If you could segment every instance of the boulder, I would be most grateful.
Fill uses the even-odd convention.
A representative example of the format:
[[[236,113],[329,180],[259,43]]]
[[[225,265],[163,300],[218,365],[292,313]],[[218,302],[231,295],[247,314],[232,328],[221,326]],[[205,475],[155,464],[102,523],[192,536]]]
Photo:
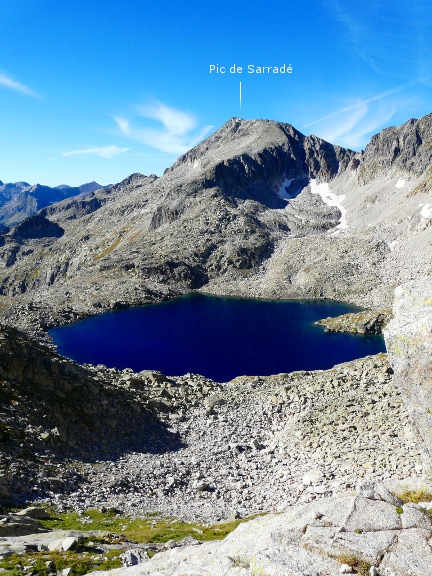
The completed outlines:
[[[121,559],[123,566],[128,567],[134,566],[140,564],[149,560],[149,556],[147,552],[139,548],[130,549],[125,552],[121,555]]]
[[[26,516],[33,519],[39,520],[50,519],[52,518],[50,514],[44,509],[42,508],[32,507],[28,507],[28,508],[21,510],[15,514],[18,516]]]
[[[43,532],[47,532],[48,531],[41,523],[34,519],[26,516],[10,515],[6,515],[4,516],[0,516],[0,536],[1,538],[13,536],[21,536]]]

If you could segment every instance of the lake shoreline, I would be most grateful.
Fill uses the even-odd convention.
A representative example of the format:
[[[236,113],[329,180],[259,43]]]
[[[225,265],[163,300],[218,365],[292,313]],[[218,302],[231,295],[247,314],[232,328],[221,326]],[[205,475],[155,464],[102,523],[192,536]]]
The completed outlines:
[[[50,330],[50,334],[58,352],[80,363],[101,364],[122,369],[127,367],[137,371],[148,369],[158,370],[166,374],[181,375],[190,372],[201,374],[221,383],[243,374],[266,375],[305,369],[326,369],[338,363],[386,350],[382,337],[339,334],[326,335],[316,324],[325,317],[357,312],[358,308],[343,303],[330,301],[296,300],[276,301],[256,299],[218,297],[200,293],[194,293],[165,302],[109,312]]]

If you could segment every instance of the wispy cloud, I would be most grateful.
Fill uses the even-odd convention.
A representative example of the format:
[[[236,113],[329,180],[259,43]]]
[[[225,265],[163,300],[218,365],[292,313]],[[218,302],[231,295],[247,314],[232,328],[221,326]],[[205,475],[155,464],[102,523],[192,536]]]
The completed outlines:
[[[132,121],[126,118],[118,116],[113,116],[121,135],[167,153],[174,154],[182,154],[195,145],[205,137],[214,126],[208,126],[198,129],[196,117],[187,112],[170,107],[157,100],[152,103],[135,107],[136,112]],[[152,121],[156,121],[162,125],[158,128],[139,125],[143,118]]]
[[[410,97],[402,97],[400,93],[420,82],[411,82],[380,93],[368,98],[356,101],[304,125],[301,129],[305,129],[316,126],[314,130],[320,136],[329,141],[353,148],[363,147],[367,136],[384,127],[402,107],[409,107]]]
[[[340,22],[345,29],[348,39],[358,56],[362,59],[376,72],[381,72],[380,68],[376,61],[376,54],[372,52],[372,54],[368,52],[370,33],[370,22],[369,18],[376,18],[375,10],[375,6],[365,6],[364,12],[367,13],[366,20],[363,13],[361,16],[356,9],[339,0],[325,0],[326,7],[331,10],[336,20]]]
[[[40,98],[40,95],[35,92],[25,85],[15,80],[7,74],[0,72],[0,86],[31,97],[36,98]]]
[[[354,103],[350,105],[337,110],[309,123],[305,124],[302,128],[307,128],[314,125],[333,118],[347,112],[349,112],[359,108],[363,108],[374,102],[385,99],[398,93],[402,92],[408,88],[418,83],[416,82],[411,82],[380,93],[366,99],[361,100]]]
[[[383,77],[394,78],[408,77],[413,71],[419,76],[423,74],[422,67],[430,68],[431,53],[430,48],[430,12],[428,4],[425,0],[414,0],[396,3],[389,0],[374,0],[370,2],[363,3],[360,11],[355,3],[342,0],[320,0],[322,4],[333,20],[340,25],[341,32],[346,40],[346,50],[352,57],[361,59],[368,65],[371,71]]]
[[[130,148],[121,148],[115,145],[100,147],[92,147],[84,149],[67,152],[63,153],[63,157],[83,156],[88,155],[93,155],[98,156],[102,158],[110,159],[120,154],[127,152]]]

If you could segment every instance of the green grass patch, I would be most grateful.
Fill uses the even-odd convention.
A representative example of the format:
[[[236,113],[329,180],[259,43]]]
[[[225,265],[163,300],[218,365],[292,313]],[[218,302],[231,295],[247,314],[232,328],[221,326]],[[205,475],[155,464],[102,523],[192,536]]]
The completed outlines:
[[[101,253],[97,255],[94,256],[92,260],[97,261],[103,258],[109,254],[114,251],[121,241],[123,237],[118,237],[116,240]]]
[[[0,561],[0,568],[5,569],[8,576],[20,576],[24,574],[31,574],[35,576],[47,576],[51,572],[48,566],[51,561],[59,572],[65,568],[72,568],[72,576],[80,576],[92,571],[114,569],[122,566],[120,556],[124,550],[120,548],[110,549],[101,553],[98,546],[102,549],[104,544],[118,545],[127,539],[139,543],[164,543],[171,540],[178,541],[189,536],[201,541],[220,540],[235,529],[244,519],[209,526],[205,524],[183,522],[168,518],[162,518],[158,515],[150,515],[141,519],[134,519],[123,516],[113,511],[102,512],[91,508],[82,514],[70,511],[60,513],[54,508],[46,508],[53,517],[49,520],[42,520],[41,523],[46,527],[53,530],[78,530],[84,532],[75,551],[30,552],[24,555],[14,554]],[[100,535],[95,535],[93,531],[100,531]],[[93,532],[86,536],[86,531]]]
[[[402,493],[397,496],[406,503],[409,502],[413,503],[424,502],[432,502],[432,494],[426,490],[422,489],[416,490],[406,490]]]
[[[62,552],[38,552],[28,553],[24,555],[14,554],[5,559],[0,562],[0,567],[7,571],[8,576],[19,576],[23,574],[29,574],[40,576],[47,576],[53,572],[50,569],[49,565],[50,561],[57,572],[67,568],[71,568],[73,576],[81,576],[86,574],[91,571],[102,570],[109,570],[121,567],[122,563],[119,557],[123,550],[109,550],[101,554],[96,553],[91,547],[83,546],[74,551]]]
[[[345,564],[349,566],[354,570],[357,575],[362,576],[369,576],[369,572],[371,565],[365,562],[361,559],[355,556],[346,554],[342,554],[334,558],[341,564]]]
[[[218,524],[211,526],[204,524],[183,522],[173,519],[150,516],[143,519],[133,519],[119,515],[114,512],[102,512],[98,510],[91,509],[82,514],[75,512],[67,512],[59,514],[52,510],[53,519],[41,521],[45,527],[56,530],[86,530],[90,531],[97,530],[118,533],[133,541],[141,543],[162,543],[172,540],[177,541],[189,536],[201,541],[218,540],[222,539],[236,528],[243,520],[239,520]]]

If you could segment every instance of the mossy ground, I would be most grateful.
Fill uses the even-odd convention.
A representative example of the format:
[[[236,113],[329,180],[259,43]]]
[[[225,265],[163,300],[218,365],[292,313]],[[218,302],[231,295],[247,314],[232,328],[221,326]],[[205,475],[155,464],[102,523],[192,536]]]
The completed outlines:
[[[47,528],[58,530],[84,530],[89,531],[100,530],[122,534],[127,538],[139,543],[162,543],[171,540],[177,541],[189,536],[201,541],[218,540],[223,538],[237,527],[241,521],[237,520],[211,526],[195,523],[187,523],[172,519],[162,518],[155,516],[139,519],[134,519],[122,516],[113,512],[101,512],[97,510],[87,510],[83,515],[76,512],[69,512],[58,514],[51,510],[54,519],[41,521]]]
[[[77,551],[71,552],[36,552],[28,553],[24,555],[14,554],[5,559],[0,562],[0,567],[6,570],[5,574],[12,576],[18,576],[25,574],[35,576],[47,576],[53,572],[51,566],[58,571],[71,567],[73,576],[79,576],[84,575],[91,571],[100,570],[108,570],[121,567],[122,563],[119,557],[123,550],[109,550],[101,554],[96,552],[96,550],[89,546],[82,546]]]
[[[54,562],[56,570],[72,567],[72,576],[81,576],[91,571],[112,569],[122,566],[119,556],[124,550],[115,548],[101,552],[104,544],[114,545],[126,539],[139,543],[163,543],[173,540],[177,541],[189,536],[201,541],[220,540],[236,528],[243,520],[232,521],[211,526],[202,524],[182,522],[174,519],[164,518],[155,515],[139,519],[128,518],[112,511],[104,512],[97,510],[88,510],[82,514],[71,511],[59,513],[54,509],[49,509],[53,519],[40,521],[45,527],[55,530],[78,530],[92,533],[85,537],[75,551],[61,552],[34,552],[23,555],[15,554],[0,561],[0,567],[6,570],[5,574],[16,576],[24,574],[35,576],[46,576],[50,573],[47,565],[50,561]],[[101,531],[100,535],[95,536],[94,531]]]
[[[398,497],[405,502],[417,503],[422,502],[432,502],[432,493],[422,489],[416,490],[406,490],[401,494],[397,494]]]
[[[352,555],[342,554],[335,558],[341,565],[345,564],[351,567],[358,576],[369,576],[369,572],[371,565],[365,562],[359,558]]]

